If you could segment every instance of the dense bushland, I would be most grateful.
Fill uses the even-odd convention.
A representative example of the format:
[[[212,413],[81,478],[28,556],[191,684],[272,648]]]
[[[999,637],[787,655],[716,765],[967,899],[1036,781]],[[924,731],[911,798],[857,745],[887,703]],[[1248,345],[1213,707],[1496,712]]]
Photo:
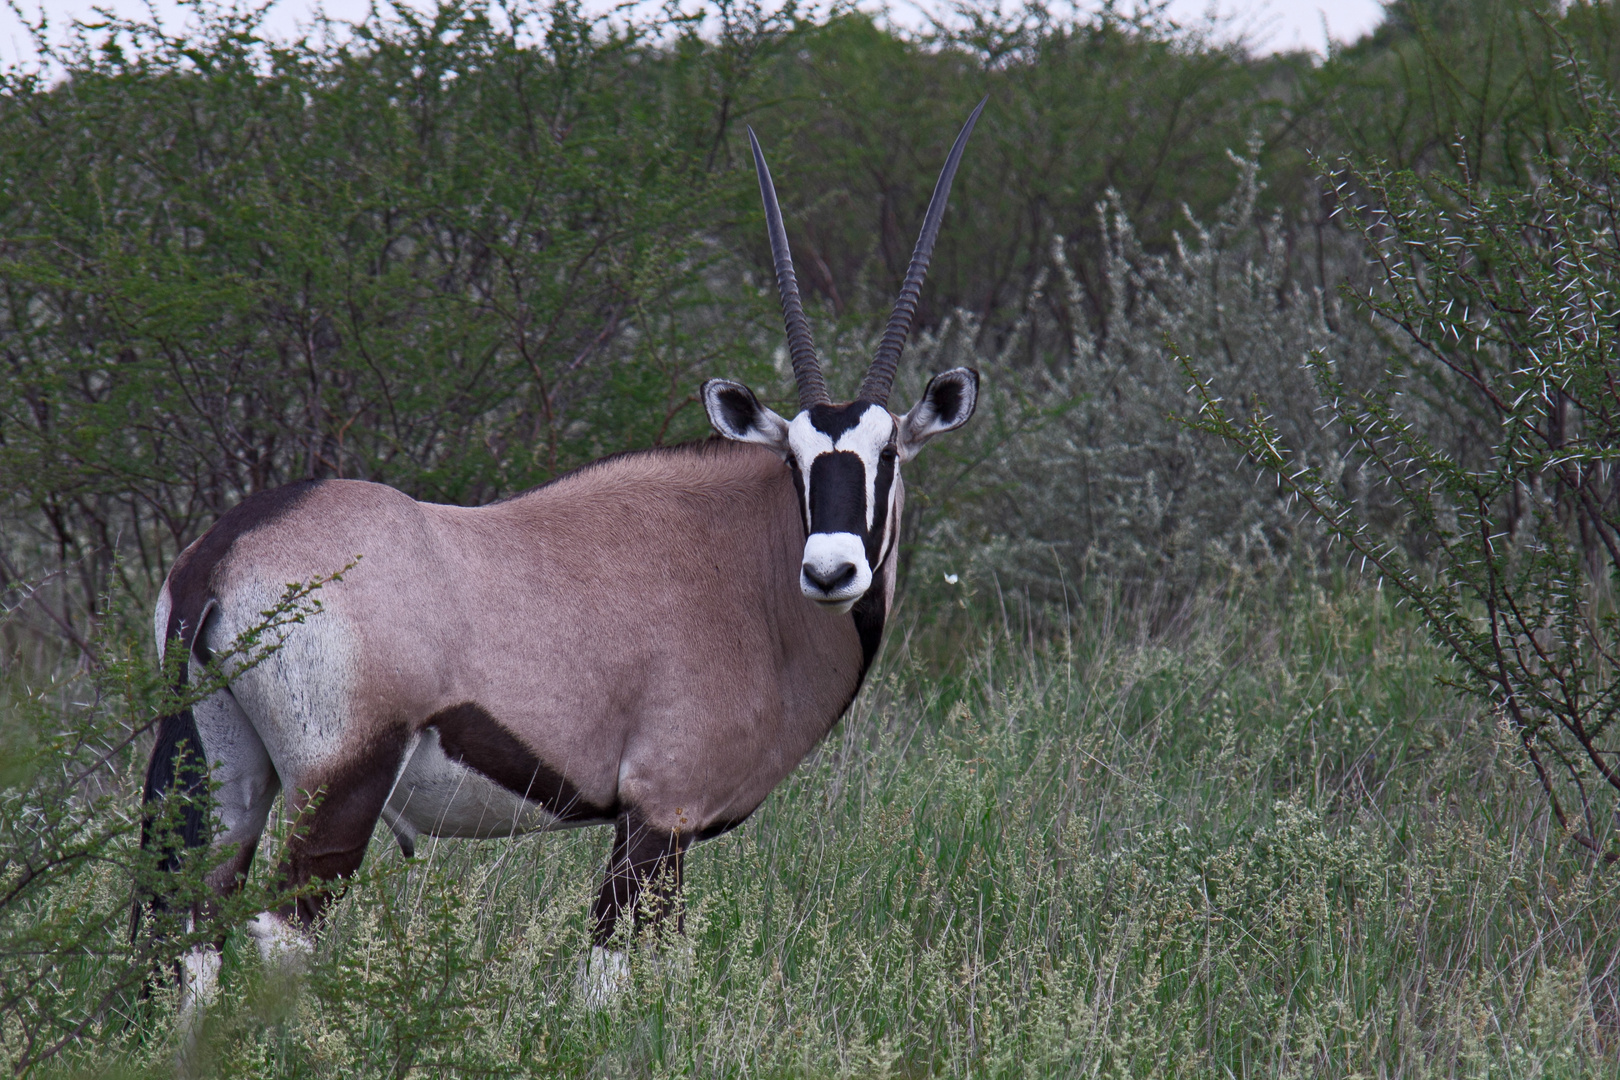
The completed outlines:
[[[992,94],[982,138],[964,166],[921,316],[928,327],[970,312],[973,349],[999,360],[998,382],[1031,387],[1077,338],[1153,340],[1103,217],[1123,215],[1147,252],[1170,251],[1184,217],[1213,222],[1237,185],[1227,154],[1254,145],[1278,223],[1261,261],[1276,263],[1278,289],[1333,292],[1358,255],[1343,252],[1308,156],[1347,148],[1366,156],[1444,166],[1445,148],[1409,129],[1529,131],[1469,167],[1513,182],[1569,110],[1550,52],[1561,39],[1606,72],[1608,8],[1578,6],[1555,24],[1532,8],[1495,4],[1481,27],[1515,26],[1513,64],[1450,64],[1448,35],[1411,30],[1315,69],[1301,57],[1257,60],[1144,19],[1061,22],[1038,6],[974,14],[935,42],[902,41],[855,14],[815,19],[732,4],[709,39],[680,18],[611,28],[565,3],[506,14],[451,3],[427,21],[403,12],[380,18],[345,46],[318,39],[279,47],[256,38],[251,18],[215,14],[193,38],[165,38],[150,26],[113,24],[61,59],[71,77],[54,86],[14,71],[0,96],[6,357],[0,468],[7,477],[6,585],[61,570],[48,591],[59,618],[84,635],[111,583],[146,594],[176,550],[243,494],[307,475],[383,479],[422,497],[476,503],[521,489],[604,452],[701,433],[692,387],[713,370],[766,383],[779,344],[747,158],[735,152],[743,121],[760,128],[778,166],[807,290],[821,299],[822,339],[858,352],[889,303],[944,145],[973,100]],[[1059,237],[1070,276],[1049,289]],[[1423,29],[1427,7],[1401,17]]]
[[[563,0],[541,7],[446,3],[430,18],[392,10],[348,36],[267,43],[249,16],[215,12],[179,39],[131,22],[85,32],[56,83],[9,71],[0,94],[0,694],[0,1048],[18,1068],[170,1070],[177,1044],[166,991],[138,1000],[141,977],[191,941],[179,923],[125,943],[130,888],[153,869],[134,849],[143,738],[173,696],[146,651],[144,613],[173,555],[243,495],[308,475],[379,479],[426,499],[476,504],[514,492],[606,452],[702,435],[698,382],[725,373],[785,402],[788,370],[741,125],[754,125],[770,154],[834,394],[848,393],[888,309],[945,145],[975,100],[992,100],[959,179],[896,400],[940,367],[971,362],[987,380],[978,418],[910,470],[905,597],[875,684],[836,736],[746,828],[692,858],[691,961],[639,970],[637,993],[608,1017],[582,1012],[572,985],[601,836],[437,846],[412,863],[382,849],[332,918],[306,986],[274,986],[233,938],[222,1000],[188,1063],[220,1074],[597,1073],[1614,1074],[1620,1040],[1615,901],[1613,762],[1617,410],[1613,378],[1614,11],[1609,5],[1467,0],[1393,4],[1379,32],[1327,59],[1257,56],[1144,15],[1059,18],[1042,5],[963,8],[928,40],[901,38],[861,14],[718,4],[708,24],[669,11],[610,23]],[[319,591],[292,594],[248,650],[272,647]],[[1413,607],[1396,609],[1373,578],[1344,577],[1343,540]],[[265,900],[261,879],[225,923]]]
[[[1620,789],[1620,659],[1615,587],[1620,584],[1620,389],[1613,317],[1618,264],[1613,240],[1620,207],[1620,110],[1577,66],[1575,82],[1587,94],[1582,126],[1566,131],[1564,153],[1541,157],[1546,179],[1525,193],[1444,179],[1424,194],[1410,174],[1352,173],[1369,204],[1346,208],[1383,273],[1365,301],[1405,344],[1371,385],[1326,350],[1312,350],[1309,365],[1325,407],[1350,444],[1339,469],[1325,471],[1314,453],[1264,415],[1236,422],[1206,375],[1195,372],[1204,428],[1241,446],[1417,611],[1462,669],[1460,684],[1509,718],[1562,830],[1610,863],[1620,859],[1612,824]],[[1369,483],[1390,491],[1380,508],[1358,490]],[[1344,465],[1358,473],[1362,485],[1343,484]],[[1380,520],[1380,509],[1399,513],[1397,521]]]

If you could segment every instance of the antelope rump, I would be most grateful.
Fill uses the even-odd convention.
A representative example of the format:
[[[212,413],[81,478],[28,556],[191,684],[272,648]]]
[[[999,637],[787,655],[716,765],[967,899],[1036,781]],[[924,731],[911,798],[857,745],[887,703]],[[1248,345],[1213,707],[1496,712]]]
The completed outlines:
[[[758,141],[748,132],[766,216],[801,411],[789,421],[761,404],[747,386],[714,378],[701,393],[719,440],[610,456],[504,502],[476,508],[421,503],[386,485],[348,480],[309,480],[252,496],[233,508],[174,561],[155,607],[158,650],[185,649],[186,668],[206,664],[275,605],[285,586],[353,566],[322,591],[322,607],[258,664],[225,667],[229,686],[162,720],[146,777],[144,843],[215,849],[209,883],[223,896],[243,882],[278,791],[297,820],[278,871],[281,884],[305,890],[293,906],[260,915],[249,928],[266,952],[304,950],[330,890],[358,868],[379,818],[409,854],[418,836],[490,837],[603,823],[616,833],[596,905],[590,971],[601,989],[626,970],[617,932],[624,918],[663,920],[674,910],[686,848],[741,824],[848,709],[878,648],[892,600],[904,491],[899,468],[932,437],[967,422],[976,404],[978,373],[962,367],[936,375],[911,411],[897,415],[886,405],[957,166],[983,101],[959,134],[939,178],[898,300],[872,364],[852,402],[830,401],[801,305],[777,198]],[[220,952],[203,947],[182,965],[183,1001],[189,1009],[211,997]],[[167,791],[212,789],[184,813],[179,838],[160,836],[154,810]]]

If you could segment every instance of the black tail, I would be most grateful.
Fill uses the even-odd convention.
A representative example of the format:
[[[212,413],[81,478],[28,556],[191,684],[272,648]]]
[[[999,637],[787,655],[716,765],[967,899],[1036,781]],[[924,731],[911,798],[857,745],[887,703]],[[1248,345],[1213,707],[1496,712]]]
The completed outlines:
[[[188,849],[204,846],[213,840],[206,760],[193,713],[188,706],[162,718],[147,770],[143,793],[141,850],[159,852],[156,880],[144,873],[138,885],[130,932],[134,937],[143,909],[159,911],[167,909],[163,876],[178,870]],[[206,663],[210,658],[202,631],[216,602],[210,586],[217,568],[239,536],[274,521],[319,487],[320,481],[305,481],[250,496],[221,516],[215,524],[177,557],[164,586],[172,602],[163,634],[169,656],[182,649],[187,660],[176,683],[181,691],[188,684],[185,671],[194,657]],[[178,791],[185,798],[182,807],[165,806],[168,796]]]
[[[143,795],[141,850],[161,853],[154,869],[166,874],[179,870],[186,850],[207,845],[211,839],[207,770],[198,729],[190,706],[162,718],[146,774]],[[168,905],[160,881],[148,889],[138,889],[131,920],[131,937],[138,931],[143,909],[164,910]],[[177,791],[185,800],[177,810],[165,810],[166,798]]]

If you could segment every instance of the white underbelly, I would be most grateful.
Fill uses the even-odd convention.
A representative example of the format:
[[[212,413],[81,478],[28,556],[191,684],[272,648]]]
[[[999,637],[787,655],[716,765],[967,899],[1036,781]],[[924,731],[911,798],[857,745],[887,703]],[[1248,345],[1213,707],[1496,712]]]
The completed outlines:
[[[529,832],[569,828],[581,823],[563,821],[543,808],[516,795],[476,771],[447,757],[442,748],[437,730],[429,726],[413,740],[414,744],[383,812],[383,818],[409,852],[417,834],[464,838],[504,837]]]

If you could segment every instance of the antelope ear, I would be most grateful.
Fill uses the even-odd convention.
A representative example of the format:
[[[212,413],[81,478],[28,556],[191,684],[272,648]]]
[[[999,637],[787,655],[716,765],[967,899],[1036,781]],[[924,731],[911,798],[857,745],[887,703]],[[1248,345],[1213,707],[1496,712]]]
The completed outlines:
[[[901,462],[908,461],[915,457],[924,443],[937,434],[953,430],[964,424],[975,411],[980,374],[974,369],[963,367],[941,372],[931,380],[918,403],[900,420],[897,440]]]
[[[720,435],[731,440],[758,444],[768,447],[785,459],[789,453],[787,421],[770,409],[762,405],[748,386],[728,380],[715,378],[704,383],[702,389],[704,404],[712,425]]]

